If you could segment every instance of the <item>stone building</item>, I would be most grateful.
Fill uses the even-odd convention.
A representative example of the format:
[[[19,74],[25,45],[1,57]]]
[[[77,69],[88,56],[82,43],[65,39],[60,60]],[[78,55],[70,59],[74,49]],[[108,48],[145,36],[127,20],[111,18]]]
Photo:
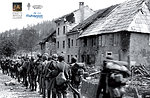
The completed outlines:
[[[56,46],[57,54],[63,53],[64,55],[65,53],[65,59],[69,64],[71,56],[77,56],[77,54],[75,53],[72,54],[71,51],[68,50],[69,47],[73,47],[77,46],[75,44],[77,40],[75,40],[79,37],[67,38],[66,33],[67,35],[67,31],[68,32],[74,27],[85,20],[86,19],[94,13],[94,11],[87,6],[84,6],[84,2],[79,2],[79,9],[76,10],[70,13],[59,18],[55,20],[56,26]],[[73,49],[72,51],[74,51]]]
[[[79,49],[79,61],[84,62],[88,65],[101,65],[103,60],[107,56],[111,56],[115,58],[115,59],[133,62],[137,62],[135,63],[138,64],[150,65],[150,13],[150,0],[129,0],[115,6],[116,7],[109,12],[109,13],[105,14],[105,12],[96,20],[94,20],[92,24],[87,27],[84,31],[80,33],[79,40],[80,40]]]
[[[55,53],[56,53],[56,30],[55,30],[49,34],[50,35],[45,38],[39,43],[41,48],[41,54],[47,53],[51,55]]]

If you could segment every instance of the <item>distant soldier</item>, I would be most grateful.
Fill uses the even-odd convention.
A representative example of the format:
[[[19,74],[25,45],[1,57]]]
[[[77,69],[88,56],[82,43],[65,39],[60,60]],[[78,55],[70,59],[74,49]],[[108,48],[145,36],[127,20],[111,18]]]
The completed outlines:
[[[42,71],[42,65],[41,67],[42,61],[42,55],[40,54],[37,55],[38,58],[35,62],[35,71],[37,72],[37,76],[38,80],[37,78],[39,87],[39,93],[42,94],[41,81],[41,77],[42,73],[41,75]]]
[[[103,69],[101,73],[101,77],[100,78],[98,87],[97,91],[96,98],[122,98],[122,97],[125,92],[123,87],[126,85],[127,78],[130,76],[130,70],[129,72],[127,65],[128,67],[128,63],[124,61],[120,61],[107,59],[105,61],[104,59]]]
[[[30,86],[31,91],[34,91],[35,87],[34,80],[35,76],[34,69],[34,59],[35,58],[31,57],[30,64],[28,67],[29,80]]]
[[[47,97],[45,96],[46,94],[45,90],[46,91],[45,77],[45,69],[48,62],[48,55],[44,54],[43,53],[42,59],[43,61],[41,65],[41,71],[42,69],[41,76],[41,85],[40,83],[42,90],[43,98]]]
[[[24,61],[22,66],[23,76],[23,84],[27,89],[28,87],[28,82],[27,78],[28,74],[28,69],[29,63],[30,65],[29,58],[27,57],[23,59],[25,60]]]

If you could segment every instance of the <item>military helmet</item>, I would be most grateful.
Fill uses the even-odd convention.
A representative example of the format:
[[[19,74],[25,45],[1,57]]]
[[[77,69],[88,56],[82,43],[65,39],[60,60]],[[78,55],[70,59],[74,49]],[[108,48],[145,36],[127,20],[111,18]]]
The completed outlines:
[[[52,57],[52,59],[57,59],[58,57],[58,55],[57,54],[53,54]]]
[[[39,53],[38,52],[37,57],[41,58],[43,56]]]

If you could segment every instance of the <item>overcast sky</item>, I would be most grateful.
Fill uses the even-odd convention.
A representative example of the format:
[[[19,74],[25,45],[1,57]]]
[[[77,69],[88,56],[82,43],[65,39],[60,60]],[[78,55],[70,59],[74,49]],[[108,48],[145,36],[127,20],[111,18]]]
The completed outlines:
[[[16,29],[22,29],[22,28],[27,26],[27,24],[31,25],[36,24],[39,22],[42,22],[44,20],[51,20],[62,16],[75,10],[79,8],[79,2],[84,2],[84,5],[88,5],[91,9],[96,10],[100,9],[105,8],[112,5],[124,2],[125,0],[1,0],[0,13],[1,11],[0,22],[0,32],[4,32],[6,30],[18,28]],[[13,19],[12,3],[14,2],[22,2],[22,19]],[[33,18],[26,17],[26,14],[32,14],[34,12],[41,12],[42,16],[43,14],[43,19],[38,19],[31,17]],[[30,3],[32,7],[32,5],[42,5],[43,7],[43,8],[39,10],[35,10],[32,8],[29,10],[28,11],[27,4]]]

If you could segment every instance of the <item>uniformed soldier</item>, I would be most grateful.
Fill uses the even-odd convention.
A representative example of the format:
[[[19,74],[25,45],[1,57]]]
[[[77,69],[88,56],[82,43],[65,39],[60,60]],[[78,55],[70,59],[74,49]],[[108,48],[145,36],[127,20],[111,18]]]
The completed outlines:
[[[71,67],[71,73],[70,77],[71,81],[71,84],[74,89],[77,89],[75,90],[79,92],[77,93],[78,92],[73,92],[73,94],[74,98],[79,98],[81,95],[81,89],[82,79],[85,77],[83,77],[85,70],[86,72],[85,64],[83,63],[77,63],[77,58],[73,56],[71,59],[72,62]]]
[[[37,54],[38,59],[37,59],[35,63],[36,67],[35,67],[37,70],[38,83],[39,87],[39,93],[42,94],[41,80],[41,77],[42,73],[41,75],[42,71],[42,66],[41,68],[42,60],[42,55],[41,54]]]
[[[100,78],[98,87],[97,91],[96,98],[122,98],[122,97],[125,92],[123,87],[126,85],[127,78],[130,76],[130,72],[128,68],[128,63],[124,61],[111,60],[106,59],[105,61],[104,59],[103,69],[101,73],[101,77]]]
[[[56,98],[56,90],[54,89],[55,85],[55,78],[58,74],[57,66],[58,62],[57,60],[58,56],[57,54],[53,54],[52,56],[52,60],[49,61],[46,67],[46,77],[45,75],[46,79],[47,83],[48,81],[47,86],[47,97],[50,98],[51,98],[52,95],[52,98]]]
[[[42,58],[43,62],[42,61],[41,68],[42,72],[41,75],[42,73],[41,78],[41,85],[43,97],[43,98],[47,97],[45,96],[46,94],[46,90],[45,77],[45,69],[48,62],[48,54],[43,54]]]
[[[57,64],[58,70],[58,76],[61,72],[65,74],[64,75],[65,79],[67,80],[62,83],[58,80],[57,81],[57,76],[56,79],[56,83],[55,87],[56,89],[56,93],[58,97],[59,98],[63,98],[61,97],[66,98],[67,98],[67,91],[68,87],[69,73],[69,66],[64,60],[64,55],[62,54],[58,56],[58,59],[59,63]],[[59,84],[60,83],[62,84]]]
[[[35,58],[31,57],[30,64],[28,67],[29,75],[29,79],[30,87],[31,91],[34,91],[35,87],[34,80],[35,76],[34,69],[34,59]]]

